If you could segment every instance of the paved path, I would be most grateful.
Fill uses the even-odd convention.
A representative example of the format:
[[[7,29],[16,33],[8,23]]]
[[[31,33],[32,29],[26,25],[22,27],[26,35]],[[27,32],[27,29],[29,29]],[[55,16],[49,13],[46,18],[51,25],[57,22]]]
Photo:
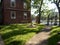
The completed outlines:
[[[50,32],[50,29],[52,28],[48,27],[44,27],[46,28],[42,29],[42,31],[31,38],[26,44],[27,45],[47,45],[47,40],[49,36]]]
[[[4,43],[0,35],[0,45],[4,45]]]

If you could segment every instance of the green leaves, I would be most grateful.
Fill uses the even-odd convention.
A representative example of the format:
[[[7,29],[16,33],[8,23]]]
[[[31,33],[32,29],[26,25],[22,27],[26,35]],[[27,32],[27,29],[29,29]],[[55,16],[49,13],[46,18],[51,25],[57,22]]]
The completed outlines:
[[[27,10],[30,10],[31,8],[31,0],[25,0],[23,1],[27,3]]]
[[[41,3],[41,0],[33,0],[33,7],[35,8],[39,8]]]

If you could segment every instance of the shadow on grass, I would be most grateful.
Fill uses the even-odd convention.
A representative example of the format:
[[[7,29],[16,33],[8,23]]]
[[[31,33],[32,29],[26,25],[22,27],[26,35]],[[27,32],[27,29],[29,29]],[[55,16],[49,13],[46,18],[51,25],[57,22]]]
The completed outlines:
[[[32,28],[26,28],[26,25],[9,25],[5,26],[1,26],[1,30],[0,30],[2,33],[3,40],[6,40],[11,41],[8,39],[14,36],[21,35],[25,35],[29,33],[36,33],[40,32],[40,31],[43,27],[44,26],[40,26],[36,29]],[[5,45],[24,45],[25,42],[23,41],[12,41],[7,44]],[[6,43],[7,43],[7,42],[6,41]],[[24,43],[23,44],[23,42],[24,42]]]
[[[50,35],[52,35],[52,34],[60,32],[60,27],[56,27],[52,29]]]
[[[57,32],[59,31],[55,30],[51,32],[50,35],[54,34],[55,33],[59,33]]]
[[[7,39],[14,36],[19,35],[24,35],[29,33],[33,33],[31,32],[36,33],[40,32],[40,30],[44,27],[42,26],[37,28],[39,29],[29,28],[24,28],[24,27],[20,25],[16,26],[18,25],[9,25],[11,26],[6,26],[0,30],[5,31],[7,28],[7,32],[8,30],[9,32],[4,33],[3,36],[2,34],[3,39]],[[16,31],[15,28],[18,28]],[[9,30],[10,29],[13,31],[9,31]]]
[[[60,26],[53,26],[51,29],[51,30],[59,27]]]
[[[22,41],[13,41],[8,44],[5,45],[23,45]]]
[[[10,32],[6,33],[2,35],[3,39],[7,39],[13,36],[20,35],[24,35],[28,33],[33,33],[31,32],[36,33],[37,33],[37,30],[32,30],[34,29],[30,30],[32,29],[23,29],[19,30],[14,30]]]
[[[51,27],[46,27],[42,28],[43,29],[39,31],[41,32],[50,32],[51,31]]]
[[[58,34],[56,34],[52,36],[48,39],[48,45],[57,45],[57,42],[60,41],[60,35]]]
[[[3,30],[10,29],[21,28],[23,28],[24,25],[2,25],[4,26],[0,26],[0,29],[5,29]]]

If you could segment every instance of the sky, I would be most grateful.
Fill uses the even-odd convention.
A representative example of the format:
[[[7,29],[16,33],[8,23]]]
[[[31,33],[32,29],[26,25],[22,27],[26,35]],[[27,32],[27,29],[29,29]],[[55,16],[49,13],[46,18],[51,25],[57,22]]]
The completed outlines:
[[[55,7],[55,11],[58,12],[56,5],[53,3],[51,4],[50,2],[48,5],[49,9],[54,9]]]
[[[55,4],[50,2],[46,0],[43,1],[49,4],[45,4],[47,5],[49,10],[51,9],[55,9],[55,12],[58,12],[58,10]],[[33,14],[36,15],[38,15],[33,13],[37,10],[32,8],[31,11],[32,16]]]

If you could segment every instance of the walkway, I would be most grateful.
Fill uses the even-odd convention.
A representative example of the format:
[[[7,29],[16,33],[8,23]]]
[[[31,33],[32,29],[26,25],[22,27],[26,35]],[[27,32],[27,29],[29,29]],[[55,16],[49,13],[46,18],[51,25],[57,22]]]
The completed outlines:
[[[4,43],[2,39],[1,40],[1,35],[0,38],[0,45],[4,45]]]
[[[50,29],[50,27],[45,27],[44,30],[43,28],[41,32],[37,34],[29,40],[26,44],[27,45],[47,45],[47,40],[49,36],[50,32],[51,27]]]

